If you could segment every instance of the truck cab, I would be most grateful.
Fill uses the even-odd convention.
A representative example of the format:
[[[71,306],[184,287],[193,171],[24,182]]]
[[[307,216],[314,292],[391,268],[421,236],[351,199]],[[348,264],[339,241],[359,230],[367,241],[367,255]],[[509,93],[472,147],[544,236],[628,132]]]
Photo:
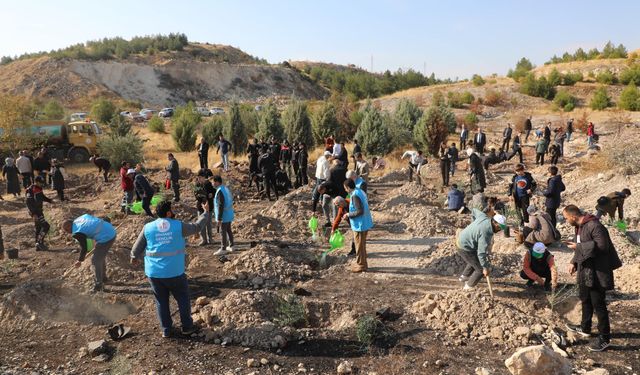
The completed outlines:
[[[71,161],[77,163],[89,162],[90,156],[97,153],[97,144],[98,138],[103,134],[96,122],[84,120],[86,121],[78,121],[69,123],[66,127],[68,149],[66,151],[66,157]]]

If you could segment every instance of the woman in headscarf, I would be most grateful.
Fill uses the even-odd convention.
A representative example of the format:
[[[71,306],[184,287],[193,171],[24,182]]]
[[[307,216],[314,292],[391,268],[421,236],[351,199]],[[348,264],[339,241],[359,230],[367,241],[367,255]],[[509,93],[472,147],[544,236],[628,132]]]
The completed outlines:
[[[5,179],[6,177],[6,182],[7,194],[12,194],[16,196],[20,195],[20,186],[18,177],[19,171],[15,165],[15,161],[12,157],[5,158],[5,164],[2,169],[2,174]]]

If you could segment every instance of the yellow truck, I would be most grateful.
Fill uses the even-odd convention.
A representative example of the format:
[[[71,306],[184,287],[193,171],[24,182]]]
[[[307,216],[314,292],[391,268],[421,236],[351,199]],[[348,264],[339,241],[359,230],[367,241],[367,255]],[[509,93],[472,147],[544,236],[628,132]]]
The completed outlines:
[[[67,123],[60,121],[35,121],[31,126],[31,134],[46,137],[46,146],[54,157],[62,159],[66,159],[74,163],[84,163],[89,161],[90,156],[97,153],[97,142],[102,133],[97,123],[88,120]]]

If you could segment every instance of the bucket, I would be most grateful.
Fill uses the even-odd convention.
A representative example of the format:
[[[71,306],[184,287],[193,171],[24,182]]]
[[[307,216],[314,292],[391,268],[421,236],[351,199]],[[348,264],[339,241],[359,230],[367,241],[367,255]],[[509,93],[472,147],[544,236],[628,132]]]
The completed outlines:
[[[18,259],[18,249],[7,249],[6,251],[6,255],[8,259]]]

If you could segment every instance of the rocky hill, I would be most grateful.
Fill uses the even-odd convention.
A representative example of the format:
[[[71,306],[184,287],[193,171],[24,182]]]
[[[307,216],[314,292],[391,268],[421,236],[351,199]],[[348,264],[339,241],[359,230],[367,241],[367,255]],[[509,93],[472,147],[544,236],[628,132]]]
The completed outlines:
[[[233,47],[216,45],[192,44],[183,51],[144,56],[131,56],[125,59],[89,60],[43,57],[19,60],[0,67],[0,92],[24,95],[31,98],[55,98],[70,106],[81,105],[95,97],[103,95],[138,102],[147,105],[160,106],[178,104],[190,101],[221,101],[235,98],[250,101],[272,96],[294,96],[304,99],[319,99],[327,95],[326,90],[307,79],[295,69],[267,64]]]

